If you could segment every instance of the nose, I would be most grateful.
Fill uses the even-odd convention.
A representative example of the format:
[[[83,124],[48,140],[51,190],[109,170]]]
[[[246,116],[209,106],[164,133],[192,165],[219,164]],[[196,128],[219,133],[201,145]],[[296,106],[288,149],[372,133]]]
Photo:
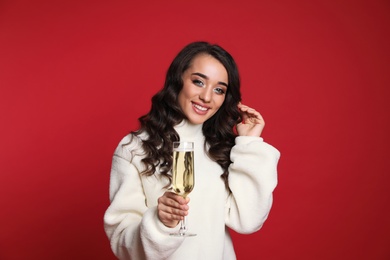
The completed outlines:
[[[210,87],[204,87],[206,88],[202,88],[201,92],[199,93],[199,97],[203,102],[208,103],[211,101],[212,93],[212,88]]]

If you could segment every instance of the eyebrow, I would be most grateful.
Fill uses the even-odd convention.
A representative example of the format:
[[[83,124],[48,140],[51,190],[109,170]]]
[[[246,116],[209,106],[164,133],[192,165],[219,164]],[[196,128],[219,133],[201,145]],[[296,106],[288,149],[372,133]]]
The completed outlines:
[[[201,73],[195,72],[197,73],[193,73],[190,75],[196,75],[208,80],[209,78],[209,77]],[[223,85],[227,87],[229,87],[227,86],[229,85],[224,82],[219,81],[218,84]]]

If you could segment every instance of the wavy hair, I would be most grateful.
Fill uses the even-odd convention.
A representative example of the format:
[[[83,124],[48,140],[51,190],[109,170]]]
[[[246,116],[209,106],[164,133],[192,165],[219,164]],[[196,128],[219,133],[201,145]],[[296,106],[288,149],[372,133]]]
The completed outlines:
[[[177,101],[180,92],[183,86],[182,75],[191,65],[194,58],[199,55],[204,54],[210,55],[219,61],[226,69],[228,76],[228,86],[223,104],[213,116],[203,123],[202,131],[205,137],[205,141],[204,148],[209,157],[220,165],[224,171],[221,176],[225,183],[227,189],[229,189],[228,182],[228,168],[231,163],[230,158],[230,151],[234,144],[234,140],[237,135],[233,127],[241,120],[237,105],[241,100],[240,85],[240,80],[237,66],[231,55],[220,46],[206,42],[193,42],[184,47],[173,60],[167,72],[164,87],[152,97],[152,104],[149,112],[139,118],[140,126],[139,130],[132,132],[136,137],[146,133],[147,138],[143,139],[142,145],[145,152],[145,156],[142,160],[147,169],[142,174],[153,175],[159,166],[160,174],[168,178],[170,183],[172,182],[170,172],[172,165],[172,142],[179,141],[180,137],[173,127],[186,118]]]

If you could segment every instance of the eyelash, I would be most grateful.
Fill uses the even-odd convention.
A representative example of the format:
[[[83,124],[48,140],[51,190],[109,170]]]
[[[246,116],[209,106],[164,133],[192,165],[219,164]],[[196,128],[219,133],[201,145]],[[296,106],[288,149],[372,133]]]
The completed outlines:
[[[226,94],[225,93],[225,91],[221,88],[218,88],[214,89],[214,92],[220,95]],[[196,80],[198,79],[194,80],[193,79],[193,83],[198,86],[203,87],[204,85],[204,83],[200,80]]]
[[[216,88],[214,91],[218,94],[222,95],[226,93],[225,92],[222,88]]]
[[[195,85],[203,87],[204,85],[204,83],[202,81],[198,80],[193,80],[193,82]]]

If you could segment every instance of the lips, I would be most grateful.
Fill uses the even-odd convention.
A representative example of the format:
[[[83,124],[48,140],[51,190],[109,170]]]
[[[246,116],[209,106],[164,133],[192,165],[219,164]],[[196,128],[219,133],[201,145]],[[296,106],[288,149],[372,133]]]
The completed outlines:
[[[205,115],[210,108],[205,106],[203,106],[197,103],[192,103],[192,105],[194,109],[194,110],[197,114],[204,115]]]

